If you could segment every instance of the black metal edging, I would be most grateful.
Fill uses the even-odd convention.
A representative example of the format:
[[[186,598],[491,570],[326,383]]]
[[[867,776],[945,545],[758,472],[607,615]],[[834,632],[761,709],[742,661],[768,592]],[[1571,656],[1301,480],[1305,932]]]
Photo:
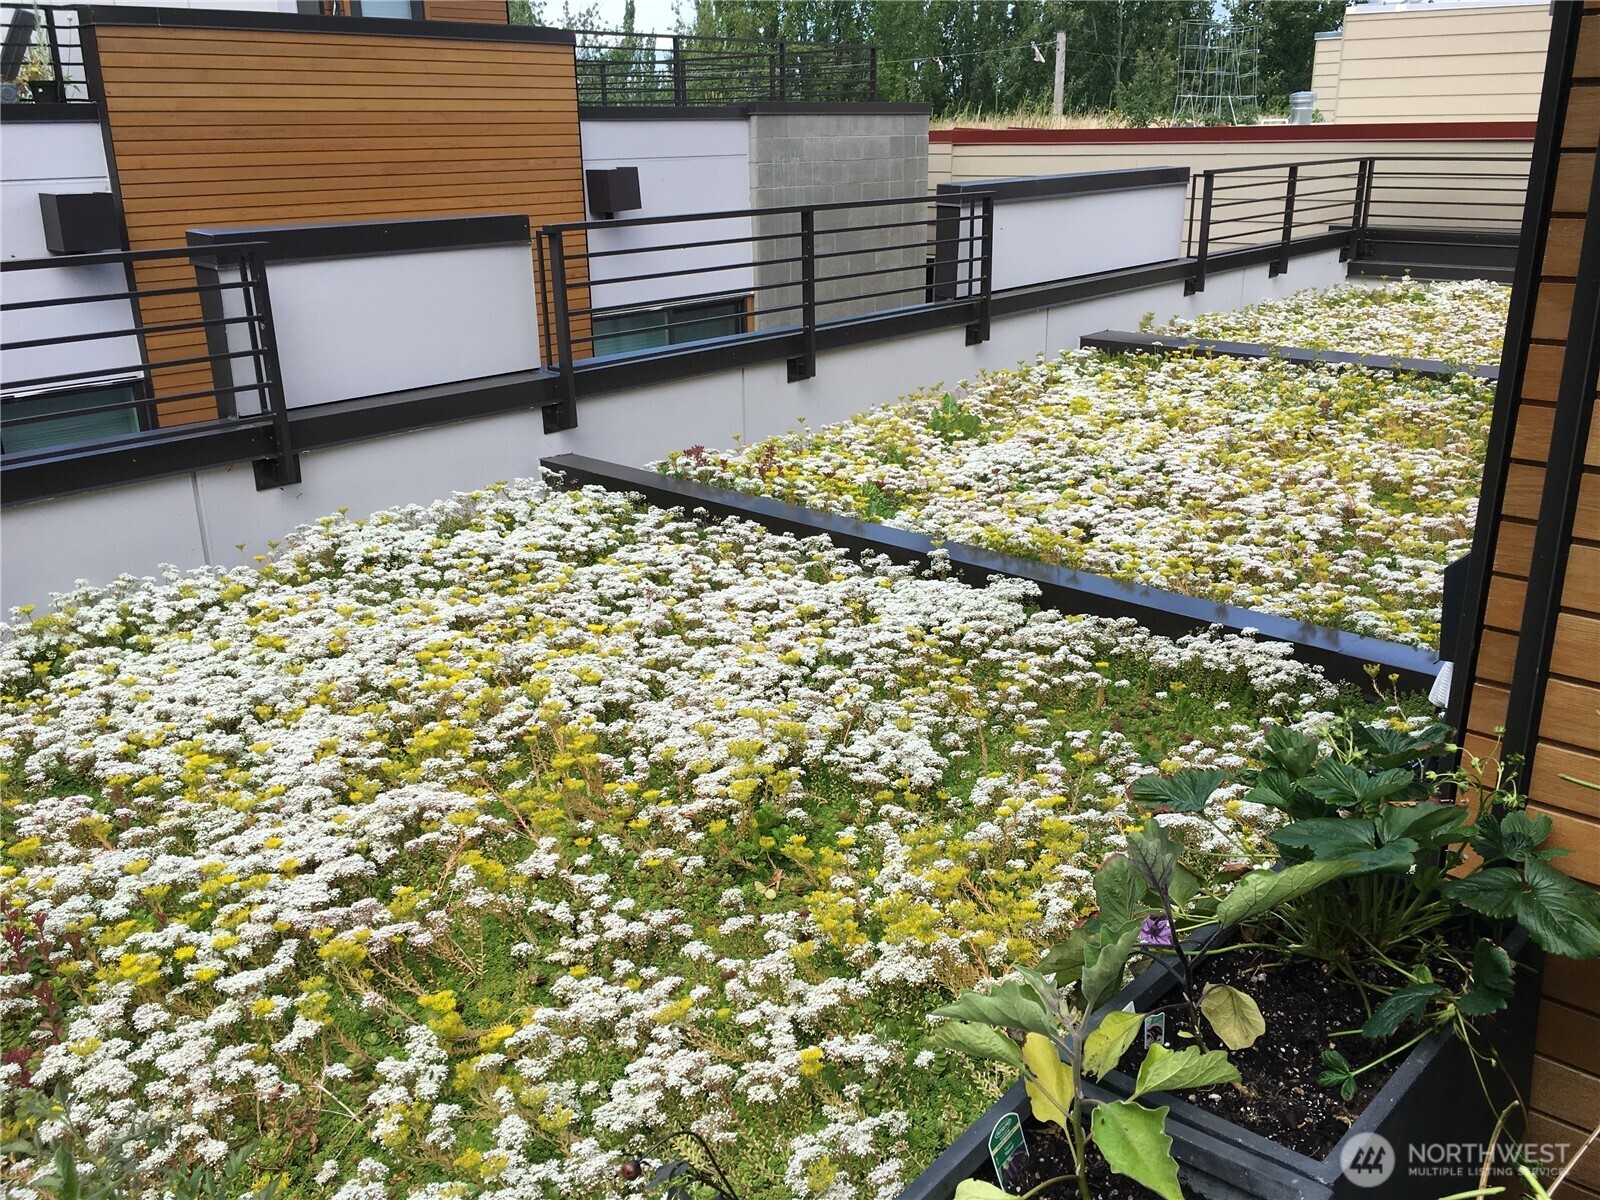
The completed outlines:
[[[1137,167],[1100,171],[1082,172],[1039,177],[1019,177],[939,184],[936,189],[936,197],[961,197],[971,193],[990,194],[998,203],[1097,194],[1175,185],[1187,186],[1191,174],[1188,167]]]
[[[560,455],[541,459],[543,469],[560,474],[562,486],[599,486],[613,491],[639,495],[652,505],[754,521],[775,532],[803,538],[823,536],[852,551],[882,554],[897,563],[928,567],[932,550],[943,549],[957,577],[979,586],[990,576],[1026,579],[1038,584],[1044,604],[1064,612],[1111,617],[1132,617],[1156,635],[1175,637],[1219,626],[1230,633],[1252,628],[1265,640],[1291,643],[1299,661],[1323,667],[1330,679],[1365,687],[1370,683],[1365,668],[1375,662],[1385,675],[1396,674],[1403,689],[1427,691],[1436,675],[1437,659],[1426,650],[1316,626],[1305,622],[1067,569],[1012,555],[953,543],[937,543],[928,536],[771,499],[577,455]]]
[[[268,262],[299,261],[528,244],[531,236],[527,214],[495,214],[489,215],[411,218],[198,228],[186,230],[186,243],[200,252],[219,243],[247,241],[260,244],[259,257]]]
[[[652,105],[613,106],[579,103],[579,117],[583,121],[598,120],[662,119],[681,120],[741,119],[765,115],[888,115],[927,116],[931,112],[930,105],[919,103],[873,101],[790,101],[764,100],[739,104],[698,106]]]
[[[0,105],[0,126],[14,123],[97,122],[100,116],[99,104],[91,101],[64,101],[59,102],[15,103]]]
[[[1584,478],[1588,438],[1600,369],[1600,159],[1597,155],[1591,183],[1585,227],[1579,255],[1574,296],[1531,557],[1525,601],[1515,655],[1504,737],[1504,754],[1521,758],[1524,788],[1531,778],[1548,681],[1552,671],[1551,660],[1580,490]]]
[[[159,8],[101,4],[79,7],[79,29],[94,26],[154,26],[174,28],[359,34],[411,38],[551,44],[576,46],[576,36],[572,31],[542,27],[491,23],[312,15],[259,11]]]
[[[1347,365],[1377,371],[1413,374],[1428,378],[1447,379],[1463,375],[1494,382],[1499,376],[1499,365],[1457,365],[1441,360],[1405,358],[1288,346],[1231,342],[1217,339],[1176,336],[1156,336],[1140,333],[1107,330],[1080,337],[1080,347],[1130,353],[1161,355],[1201,354],[1211,356],[1277,360],[1298,365]]]
[[[1554,8],[1535,142],[1533,150],[1501,362],[1478,505],[1479,518],[1471,547],[1458,645],[1442,649],[1454,663],[1446,721],[1464,735],[1471,693],[1474,685],[1496,549],[1498,529],[1534,317],[1534,304],[1548,230],[1547,215],[1553,203],[1557,165],[1583,6],[1574,4]]]

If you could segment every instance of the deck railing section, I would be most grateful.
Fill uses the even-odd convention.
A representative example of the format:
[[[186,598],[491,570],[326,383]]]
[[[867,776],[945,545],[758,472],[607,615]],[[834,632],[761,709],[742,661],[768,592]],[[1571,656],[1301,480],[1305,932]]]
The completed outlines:
[[[580,105],[599,107],[700,107],[788,101],[814,103],[867,102],[877,100],[877,46],[869,45],[686,35],[658,35],[577,29],[577,75]]]
[[[67,7],[0,2],[0,45],[4,46],[6,77],[0,97],[6,103],[53,104],[90,102],[96,99],[90,91],[76,9]]]
[[[258,476],[265,485],[291,482],[297,476],[274,333],[270,296],[257,243],[241,242],[207,247],[192,279],[175,286],[140,284],[137,265],[198,259],[191,248],[109,252],[0,262],[4,299],[0,303],[0,450],[6,465],[152,437],[193,437],[224,428],[253,430],[261,435]],[[197,331],[203,333],[204,353],[195,353]],[[161,312],[184,314],[174,318],[150,317]]]

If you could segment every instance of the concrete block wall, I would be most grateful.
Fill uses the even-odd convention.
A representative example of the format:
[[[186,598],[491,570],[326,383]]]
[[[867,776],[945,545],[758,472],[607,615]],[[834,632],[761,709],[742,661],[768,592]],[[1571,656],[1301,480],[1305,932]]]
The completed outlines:
[[[924,196],[928,191],[928,125],[925,111],[810,112],[752,113],[749,123],[750,204],[754,209]],[[919,226],[882,230],[870,226],[919,220],[929,214],[923,205],[905,205],[818,216],[817,252],[844,255],[819,261],[818,320],[837,319],[922,302],[927,232]],[[756,244],[757,286],[799,282],[799,264],[774,261],[798,255],[798,238],[787,236]],[[799,218],[794,213],[756,219],[757,234],[798,234]],[[799,287],[757,291],[757,309],[799,305]],[[800,324],[800,310],[789,308],[757,319],[759,329]],[[853,279],[828,278],[902,267],[895,274]],[[894,288],[903,294],[865,298]]]

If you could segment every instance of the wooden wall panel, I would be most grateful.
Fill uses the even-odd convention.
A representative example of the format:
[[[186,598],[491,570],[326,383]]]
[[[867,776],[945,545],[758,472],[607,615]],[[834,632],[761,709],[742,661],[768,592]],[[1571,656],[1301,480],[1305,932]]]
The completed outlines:
[[[473,22],[503,24],[509,24],[508,3],[504,0],[424,0],[424,18],[428,20]]]
[[[117,184],[131,249],[181,245],[193,227],[526,212],[532,225],[585,219],[572,46],[534,41],[350,33],[311,27],[214,28],[100,24],[94,30]],[[177,395],[210,387],[210,368],[204,363],[157,372],[157,395]],[[174,360],[205,353],[196,330],[150,337],[152,356]],[[198,316],[192,296],[146,300],[142,314],[146,324]],[[455,20],[505,20],[504,2],[429,3]],[[140,286],[156,288],[193,282],[187,266],[167,263],[139,267]],[[158,407],[163,425],[211,418],[216,411],[209,398]]]
[[[1493,560],[1474,680],[1469,691],[1464,746],[1473,757],[1497,759],[1501,751],[1495,732],[1509,713],[1511,679],[1524,613],[1535,532],[1540,522],[1555,519],[1541,504],[1573,307],[1580,251],[1590,222],[1600,219],[1591,209],[1596,152],[1600,147],[1600,5],[1584,5],[1573,75],[1567,82],[1567,112],[1560,134],[1551,207],[1544,215],[1547,239],[1534,295],[1531,334],[1515,407],[1506,483],[1498,511],[1479,515],[1492,524]],[[1571,851],[1560,865],[1576,878],[1600,887],[1600,793],[1584,783],[1600,784],[1600,425],[1582,431],[1585,461],[1548,661],[1541,678],[1542,706],[1527,778],[1520,780],[1534,809],[1553,818],[1551,844]],[[1528,1135],[1529,1139],[1568,1142],[1574,1151],[1600,1117],[1600,964],[1548,960]],[[1579,1200],[1600,1195],[1600,1169],[1587,1159],[1560,1194]]]

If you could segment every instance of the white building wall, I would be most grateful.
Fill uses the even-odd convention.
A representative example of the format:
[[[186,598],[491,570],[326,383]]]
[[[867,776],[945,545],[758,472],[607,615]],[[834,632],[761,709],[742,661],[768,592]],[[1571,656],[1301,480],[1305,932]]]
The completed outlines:
[[[8,122],[0,134],[0,255],[10,261],[48,257],[39,200],[40,193],[72,194],[111,191],[99,124],[91,121]],[[82,371],[107,370],[141,361],[137,340],[131,337],[5,351],[0,377],[17,380]],[[5,317],[5,340],[12,341],[134,328],[130,302],[121,300],[8,313]],[[65,266],[5,274],[3,281],[6,302],[94,295],[127,291],[126,272],[119,266]]]
[[[580,121],[585,170],[630,166],[638,168],[642,208],[617,215],[620,220],[747,209],[751,206],[748,121],[744,119],[674,119],[592,119]],[[634,254],[590,260],[593,300],[595,308],[620,308],[693,295],[748,292],[754,283],[751,244],[746,242],[707,249]],[[752,236],[752,220],[741,217],[638,229],[593,230],[589,235],[590,252],[645,248],[672,243],[744,238]],[[729,270],[606,286],[604,280],[726,264]]]
[[[993,288],[1000,290],[1182,257],[1182,235],[1187,194],[1187,183],[1081,195],[995,202]]]
[[[451,493],[537,472],[540,457],[572,452],[637,466],[694,443],[720,447],[784,431],[802,420],[814,425],[837,421],[933,383],[953,388],[980,372],[1075,347],[1083,334],[1110,328],[1132,329],[1147,312],[1160,319],[1228,308],[1339,281],[1346,271],[1336,252],[1294,259],[1287,274],[1269,279],[1267,265],[1209,275],[1205,293],[1185,297],[1181,281],[994,320],[991,341],[966,347],[961,327],[819,353],[815,378],[790,385],[781,361],[581,401],[578,429],[545,436],[539,411],[505,414],[302,454],[303,483],[258,493],[248,464],[14,507],[0,516],[0,606],[41,603],[79,579],[103,584],[119,574],[157,575],[166,563],[185,568],[246,562],[291,528],[345,506],[357,514],[406,503],[429,503]]]

